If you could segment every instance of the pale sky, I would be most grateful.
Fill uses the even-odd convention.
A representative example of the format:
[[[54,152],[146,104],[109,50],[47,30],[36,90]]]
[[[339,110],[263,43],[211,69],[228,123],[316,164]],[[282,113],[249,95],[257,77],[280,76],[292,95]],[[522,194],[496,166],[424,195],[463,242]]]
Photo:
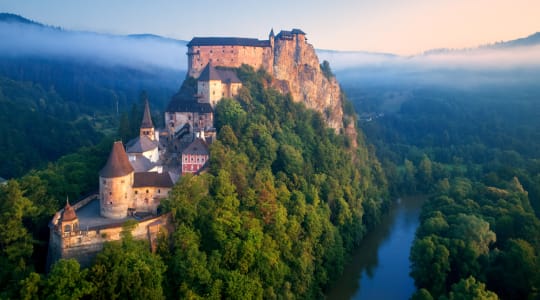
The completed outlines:
[[[282,0],[266,1],[230,0],[226,1],[198,0],[181,1],[177,0],[98,0],[86,1],[64,0],[0,0],[0,12],[14,13],[39,22],[72,30],[83,30],[117,34],[150,33],[178,39],[190,40],[194,36],[230,36],[266,38],[271,28],[275,30],[299,28],[306,32],[310,42],[318,49],[354,50],[394,53],[405,55],[415,54],[434,48],[464,48],[504,40],[509,40],[527,36],[540,30],[540,0],[371,0]]]

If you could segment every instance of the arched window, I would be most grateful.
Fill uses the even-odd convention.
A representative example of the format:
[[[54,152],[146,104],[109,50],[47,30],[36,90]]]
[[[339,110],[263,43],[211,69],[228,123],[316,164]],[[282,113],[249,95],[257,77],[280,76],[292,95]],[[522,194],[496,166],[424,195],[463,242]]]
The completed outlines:
[[[70,224],[66,224],[65,226],[64,224],[64,232],[71,232],[71,226]]]

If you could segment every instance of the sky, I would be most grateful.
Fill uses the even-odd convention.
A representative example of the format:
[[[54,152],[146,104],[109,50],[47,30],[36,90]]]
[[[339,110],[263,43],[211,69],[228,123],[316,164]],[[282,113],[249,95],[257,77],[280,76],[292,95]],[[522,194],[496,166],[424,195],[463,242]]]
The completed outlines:
[[[349,51],[367,51],[411,55],[435,48],[464,48],[525,37],[540,30],[540,1],[536,0],[325,0],[275,0],[271,1],[237,0],[220,1],[204,0],[181,1],[177,0],[98,0],[86,1],[64,0],[0,0],[0,11],[18,14],[38,22],[71,30],[95,31],[100,33],[123,34],[149,33],[177,39],[189,40],[194,36],[233,36],[266,39],[271,28],[275,30],[299,28],[306,32],[309,40],[316,48]]]

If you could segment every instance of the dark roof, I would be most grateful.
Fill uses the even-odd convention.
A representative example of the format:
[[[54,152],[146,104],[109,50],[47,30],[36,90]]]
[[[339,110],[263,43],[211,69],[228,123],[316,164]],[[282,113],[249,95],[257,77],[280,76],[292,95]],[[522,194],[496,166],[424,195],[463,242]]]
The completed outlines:
[[[200,75],[198,79],[200,81],[220,80],[221,80],[221,78],[218,72],[211,62],[209,62],[203,70]]]
[[[148,100],[146,98],[145,103],[145,105],[142,122],[141,124],[141,128],[152,128],[154,127],[153,124],[151,117]]]
[[[106,164],[99,173],[100,177],[111,178],[124,176],[134,171],[134,170],[130,163],[121,141],[118,141],[113,144],[113,147]]]
[[[143,135],[135,138],[129,141],[126,145],[127,151],[125,152],[130,153],[141,153],[145,152],[150,151],[158,147],[158,142],[156,141],[151,140],[146,136]]]
[[[212,63],[208,63],[201,73],[198,79],[200,81],[220,80],[225,83],[241,83],[240,79],[237,77],[236,72],[231,69],[227,69],[218,67],[214,67]]]
[[[77,215],[76,215],[75,211],[72,206],[70,206],[69,202],[67,199],[65,207],[62,213],[61,218],[62,221],[71,221],[77,219]]]
[[[212,113],[213,111],[212,106],[208,103],[199,103],[195,97],[195,95],[188,97],[179,93],[173,96],[167,108],[167,112],[185,112],[208,113]]]
[[[293,39],[293,36],[296,35],[305,35],[305,34],[302,30],[298,29],[293,29],[292,31],[288,31],[284,30],[280,31],[280,32],[276,37],[279,39]]]
[[[188,47],[197,46],[241,46],[264,47],[270,47],[270,43],[269,40],[260,40],[253,38],[224,37],[194,37],[187,45]]]
[[[209,153],[208,146],[204,140],[200,138],[196,138],[187,148],[182,151],[182,155],[186,155],[190,154],[193,155],[209,155]]]
[[[147,158],[141,154],[130,154],[130,162],[136,173],[139,172],[146,172],[157,166],[157,164],[152,162]]]
[[[170,176],[167,172],[163,173],[153,172],[143,172],[139,173],[134,173],[134,181],[133,186],[134,188],[141,187],[158,187],[171,188],[173,185],[173,183]]]

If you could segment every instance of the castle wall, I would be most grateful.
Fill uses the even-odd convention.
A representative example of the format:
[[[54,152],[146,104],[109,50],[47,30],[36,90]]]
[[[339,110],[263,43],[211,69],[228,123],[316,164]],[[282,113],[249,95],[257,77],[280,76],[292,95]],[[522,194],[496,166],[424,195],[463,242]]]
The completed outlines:
[[[114,224],[76,232],[62,234],[54,229],[54,224],[51,223],[51,227],[48,258],[48,269],[55,262],[61,258],[66,259],[72,258],[77,260],[83,268],[91,265],[95,257],[103,248],[105,242],[117,241],[121,239],[122,227],[123,223]],[[131,232],[132,236],[136,239],[141,240],[149,240],[151,248],[155,248],[155,244],[160,228],[166,229],[170,222],[170,215],[167,214],[138,222]]]
[[[262,68],[271,74],[272,73],[273,57],[273,52],[271,47],[245,46],[235,46],[216,45],[214,46],[192,46],[188,49],[188,53],[193,53],[188,56],[188,74],[194,78],[198,78],[205,66],[211,61],[217,66],[232,67],[237,68],[244,64],[252,65],[256,70]]]
[[[160,204],[160,200],[168,196],[169,191],[170,193],[171,188],[157,187],[138,187],[133,189],[134,192],[132,206],[129,206],[135,208],[137,212],[149,212],[153,214],[157,214],[157,208]]]
[[[186,123],[190,124],[192,129],[197,128],[202,129],[213,128],[213,113],[183,112],[165,112],[166,123],[171,137],[174,133],[181,129]]]
[[[221,98],[225,97],[224,84],[222,84],[221,80],[211,80],[209,81],[198,81],[198,85],[197,90],[201,97],[200,101],[212,104],[213,107]]]
[[[100,184],[100,208],[101,216],[106,218],[117,219],[125,218],[127,215],[128,209],[130,202],[130,198],[133,192],[132,190],[133,180],[133,172],[122,177],[110,178],[99,177]]]

